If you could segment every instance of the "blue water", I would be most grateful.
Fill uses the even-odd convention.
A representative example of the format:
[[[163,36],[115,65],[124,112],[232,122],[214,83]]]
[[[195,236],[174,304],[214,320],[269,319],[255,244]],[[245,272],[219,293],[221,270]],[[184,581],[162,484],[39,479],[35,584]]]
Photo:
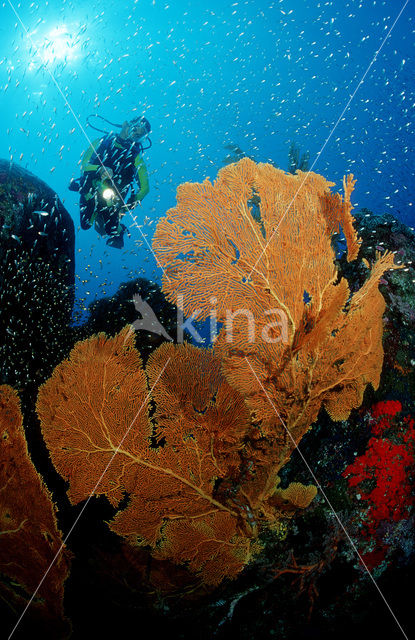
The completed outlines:
[[[367,207],[377,213],[390,212],[409,225],[414,225],[414,148],[415,144],[414,1],[408,2],[395,25],[405,1],[336,1],[296,0],[231,2],[214,0],[204,9],[201,2],[152,0],[52,2],[6,2],[0,6],[0,157],[9,158],[36,174],[57,191],[76,223],[77,315],[95,298],[114,293],[121,282],[141,275],[160,282],[161,273],[149,248],[157,220],[174,204],[177,184],[214,178],[228,152],[224,145],[235,144],[257,161],[272,162],[285,170],[288,166],[288,151],[291,140],[310,154],[310,165],[341,188],[342,174],[353,171],[358,182],[353,197],[356,208]],[[93,229],[86,232],[79,229],[78,195],[67,190],[69,178],[78,176],[81,153],[100,135],[86,126],[86,116],[95,112],[117,123],[143,113],[151,121],[153,146],[144,156],[150,176],[150,193],[134,213],[145,237],[134,226],[123,250],[110,249]]]

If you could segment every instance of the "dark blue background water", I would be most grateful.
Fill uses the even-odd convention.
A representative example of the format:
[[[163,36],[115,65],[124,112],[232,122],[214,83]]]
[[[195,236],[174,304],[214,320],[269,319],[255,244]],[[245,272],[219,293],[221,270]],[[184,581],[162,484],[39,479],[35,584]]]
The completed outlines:
[[[66,190],[70,177],[79,175],[78,162],[84,150],[99,134],[84,125],[89,113],[98,113],[116,122],[144,113],[152,125],[153,147],[144,154],[150,176],[150,193],[134,213],[146,240],[134,226],[123,251],[108,248],[94,230],[76,232],[77,311],[95,298],[115,291],[121,281],[141,275],[160,281],[160,272],[144,240],[150,243],[157,219],[175,204],[176,186],[182,182],[214,178],[228,152],[224,145],[235,144],[258,161],[271,161],[286,170],[291,140],[311,154],[310,165],[341,188],[342,174],[353,171],[358,182],[353,198],[356,207],[368,207],[377,213],[390,212],[411,226],[414,222],[414,126],[415,86],[414,63],[414,1],[410,0],[386,42],[385,37],[405,4],[404,0],[379,1],[247,0],[241,2],[211,1],[207,10],[201,2],[148,0],[55,2],[11,3],[7,0],[0,6],[0,114],[1,128],[0,157],[10,158],[35,173],[57,191],[78,225],[79,212],[77,195]],[[372,61],[372,66],[337,127],[333,129]]]

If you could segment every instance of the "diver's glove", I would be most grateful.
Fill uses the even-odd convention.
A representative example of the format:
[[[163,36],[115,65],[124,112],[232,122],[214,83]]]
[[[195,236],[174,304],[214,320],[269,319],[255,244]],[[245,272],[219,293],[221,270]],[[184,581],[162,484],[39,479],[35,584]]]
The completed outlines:
[[[79,192],[81,188],[80,183],[80,179],[74,179],[72,178],[70,183],[68,187],[70,191]]]

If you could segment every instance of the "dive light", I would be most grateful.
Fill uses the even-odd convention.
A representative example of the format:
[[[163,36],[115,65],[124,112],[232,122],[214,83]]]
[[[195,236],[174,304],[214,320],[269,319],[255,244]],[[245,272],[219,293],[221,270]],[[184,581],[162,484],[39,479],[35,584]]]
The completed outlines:
[[[115,191],[111,188],[105,188],[102,193],[102,197],[107,201],[111,200],[113,199],[115,195]]]

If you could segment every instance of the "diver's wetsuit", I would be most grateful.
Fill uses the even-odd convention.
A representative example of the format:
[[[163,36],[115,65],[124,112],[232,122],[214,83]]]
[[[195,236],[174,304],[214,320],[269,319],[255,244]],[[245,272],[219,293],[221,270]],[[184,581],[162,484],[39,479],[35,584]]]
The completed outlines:
[[[82,168],[83,174],[80,180],[80,221],[82,229],[89,229],[95,221],[98,232],[110,236],[106,243],[119,248],[123,246],[123,235],[125,227],[120,222],[120,207],[116,205],[109,207],[101,192],[102,181],[98,172],[102,167],[99,158],[104,166],[113,169],[112,181],[125,203],[131,205],[142,200],[149,191],[147,169],[140,155],[142,148],[140,144],[125,140],[114,134],[107,134],[106,136],[93,142],[84,155],[82,161]],[[135,181],[140,189],[135,193],[132,185]],[[131,192],[128,201],[127,198],[130,188]]]

